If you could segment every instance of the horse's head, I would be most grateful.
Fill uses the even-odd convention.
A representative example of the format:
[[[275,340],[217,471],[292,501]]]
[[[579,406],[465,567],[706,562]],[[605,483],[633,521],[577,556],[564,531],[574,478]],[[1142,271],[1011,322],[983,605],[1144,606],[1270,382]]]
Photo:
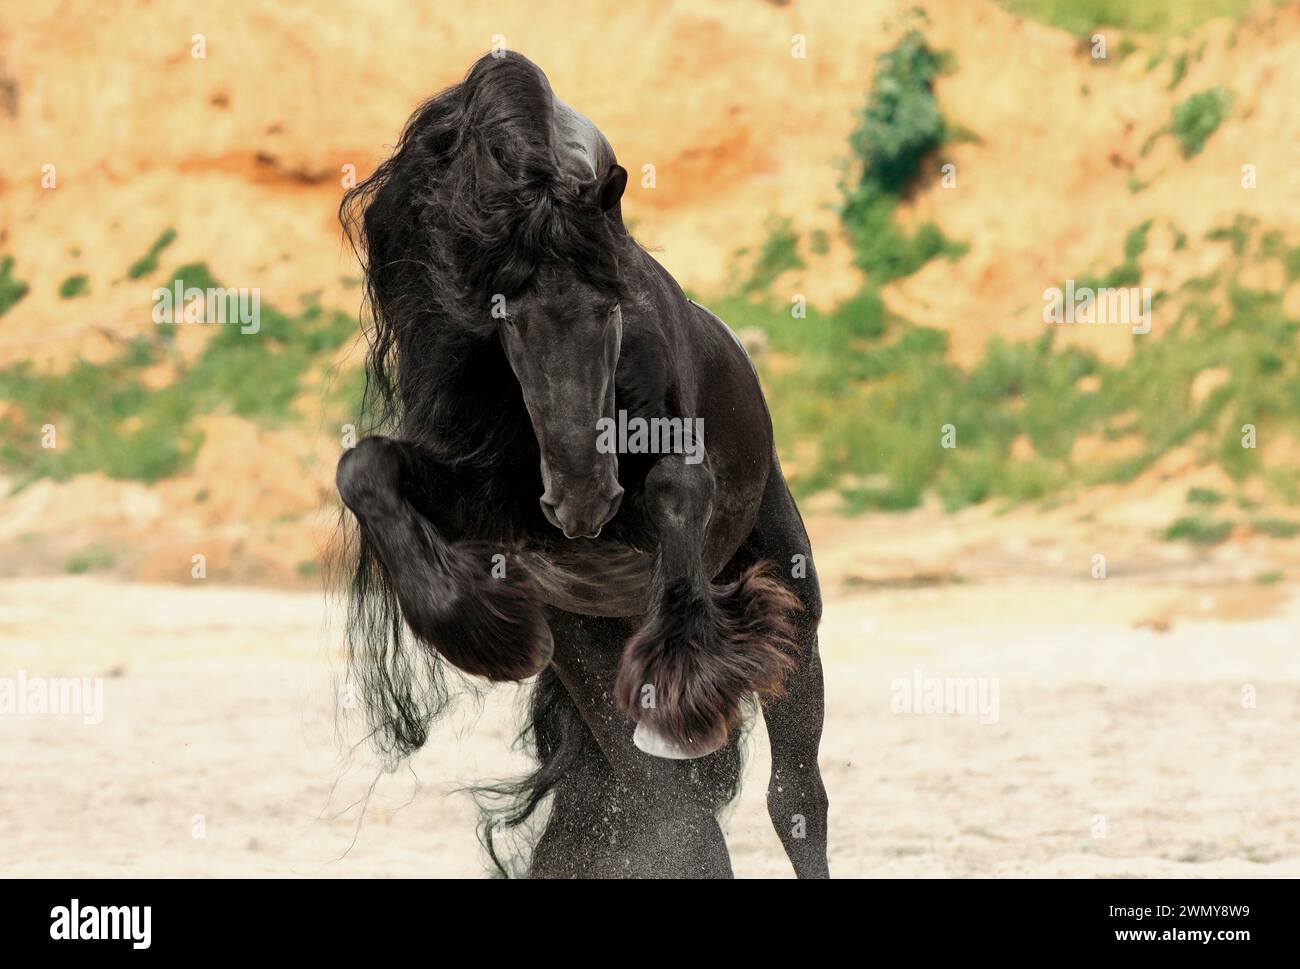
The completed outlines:
[[[466,348],[499,339],[520,386],[541,453],[542,507],[548,520],[571,538],[593,536],[617,513],[621,499],[616,453],[601,453],[598,420],[614,417],[614,374],[620,348],[620,253],[633,245],[622,223],[620,203],[628,175],[595,125],[555,97],[543,72],[523,55],[496,50],[477,61],[463,82],[427,101],[409,121],[392,156],[346,196],[340,214],[352,240],[361,244],[374,323],[368,360],[368,392],[384,417],[412,423],[412,432],[435,438],[443,450],[498,454],[494,447],[515,442],[514,428],[489,427],[467,403],[462,381],[448,379],[447,369],[473,358]],[[496,386],[474,386],[477,394],[493,394]]]
[[[544,491],[539,501],[546,518],[569,538],[595,537],[619,509],[623,491],[618,482],[618,455],[597,448],[599,420],[615,416],[615,374],[622,339],[622,316],[617,297],[599,289],[565,266],[544,267],[527,293],[507,301],[499,322],[500,337],[506,356],[518,380],[540,450]],[[624,170],[616,166],[597,189],[599,204],[607,210],[617,204],[627,178]]]

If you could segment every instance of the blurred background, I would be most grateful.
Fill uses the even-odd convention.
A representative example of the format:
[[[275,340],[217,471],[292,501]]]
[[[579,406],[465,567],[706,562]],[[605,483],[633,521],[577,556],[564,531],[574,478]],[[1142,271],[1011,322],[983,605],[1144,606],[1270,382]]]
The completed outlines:
[[[338,517],[332,474],[361,394],[360,273],[335,219],[342,193],[383,159],[412,110],[495,45],[522,51],[546,71],[557,94],[601,127],[632,176],[622,209],[630,229],[691,293],[739,331],[763,376],[784,466],[805,512],[828,599],[824,636],[831,704],[823,759],[833,802],[832,870],[842,874],[1300,873],[1300,778],[1293,763],[1300,684],[1295,648],[1300,618],[1300,163],[1300,4],[1236,0],[1020,0],[463,3],[202,3],[126,1],[11,4],[0,16],[0,675],[104,677],[107,715],[93,730],[70,716],[0,716],[0,812],[15,828],[0,848],[0,873],[479,873],[472,807],[453,787],[519,769],[508,688],[464,708],[405,772],[376,780],[360,749],[335,745],[333,703],[340,640],[322,595],[322,566]],[[153,291],[177,281],[260,291],[261,328],[153,322]],[[1150,290],[1152,328],[1044,324],[1044,293],[1076,285]],[[1002,712],[992,724],[961,715],[915,716],[891,707],[891,683],[917,675],[997,682]],[[755,776],[727,823],[739,874],[787,873]]]

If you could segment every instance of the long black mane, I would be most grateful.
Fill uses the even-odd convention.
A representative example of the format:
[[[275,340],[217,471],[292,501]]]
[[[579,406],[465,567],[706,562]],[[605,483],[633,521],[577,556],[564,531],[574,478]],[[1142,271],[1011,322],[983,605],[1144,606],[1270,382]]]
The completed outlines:
[[[366,411],[377,421],[435,450],[443,460],[492,468],[517,451],[526,425],[523,413],[501,413],[514,380],[495,344],[497,320],[491,315],[494,296],[510,298],[532,288],[543,265],[560,264],[603,292],[619,292],[619,248],[628,241],[619,223],[603,217],[591,174],[567,164],[555,134],[556,101],[543,72],[525,58],[509,51],[482,56],[463,81],[425,102],[409,120],[392,155],[343,198],[340,218],[366,270],[366,300],[372,319],[367,370]]]

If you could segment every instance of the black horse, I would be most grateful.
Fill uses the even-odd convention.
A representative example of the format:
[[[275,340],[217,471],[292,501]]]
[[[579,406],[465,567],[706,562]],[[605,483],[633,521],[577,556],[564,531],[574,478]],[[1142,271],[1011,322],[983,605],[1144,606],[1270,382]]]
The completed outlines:
[[[523,56],[498,51],[477,61],[463,81],[423,104],[408,122],[393,155],[344,199],[340,216],[364,264],[372,322],[366,393],[389,436],[366,437],[339,461],[337,489],[360,525],[349,621],[350,658],[378,746],[394,763],[419,748],[450,697],[439,659],[489,680],[535,679],[526,733],[540,766],[509,791],[519,799],[497,824],[520,825],[551,794],[550,816],[531,856],[530,875],[727,876],[731,865],[716,815],[738,790],[743,707],[757,693],[770,735],[773,765],[767,806],[798,876],[826,876],[827,799],[817,763],[824,702],[816,631],[822,608],[808,538],[777,462],[769,416],[753,366],[728,327],[697,303],[628,235],[619,208],[628,175],[595,125],[556,99],[543,72]]]

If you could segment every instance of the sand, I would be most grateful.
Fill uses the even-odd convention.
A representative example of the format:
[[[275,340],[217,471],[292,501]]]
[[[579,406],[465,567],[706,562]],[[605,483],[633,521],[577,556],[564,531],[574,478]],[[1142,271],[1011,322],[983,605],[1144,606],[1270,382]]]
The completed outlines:
[[[1107,579],[1027,568],[991,579],[949,549],[949,579],[921,567],[908,578],[843,580],[867,548],[827,541],[828,599],[823,638],[829,703],[822,764],[831,800],[830,864],[835,875],[1300,875],[1300,773],[1294,764],[1300,708],[1300,588],[1163,579],[1158,570]],[[0,581],[0,676],[105,676],[103,722],[90,726],[76,715],[0,714],[0,874],[167,875],[479,876],[486,870],[473,834],[474,808],[458,786],[517,773],[524,763],[510,748],[519,691],[500,687],[479,708],[465,701],[405,769],[383,776],[363,750],[341,755],[333,710],[338,641],[321,594],[194,583],[185,587],[68,576]],[[788,876],[791,872],[763,809],[767,743],[760,724],[753,732],[746,787],[724,824],[738,876]],[[997,705],[963,714],[899,711],[915,677],[972,678]],[[987,562],[1000,560],[978,535],[986,519],[958,518],[943,526]],[[851,544],[896,518],[839,526]]]

